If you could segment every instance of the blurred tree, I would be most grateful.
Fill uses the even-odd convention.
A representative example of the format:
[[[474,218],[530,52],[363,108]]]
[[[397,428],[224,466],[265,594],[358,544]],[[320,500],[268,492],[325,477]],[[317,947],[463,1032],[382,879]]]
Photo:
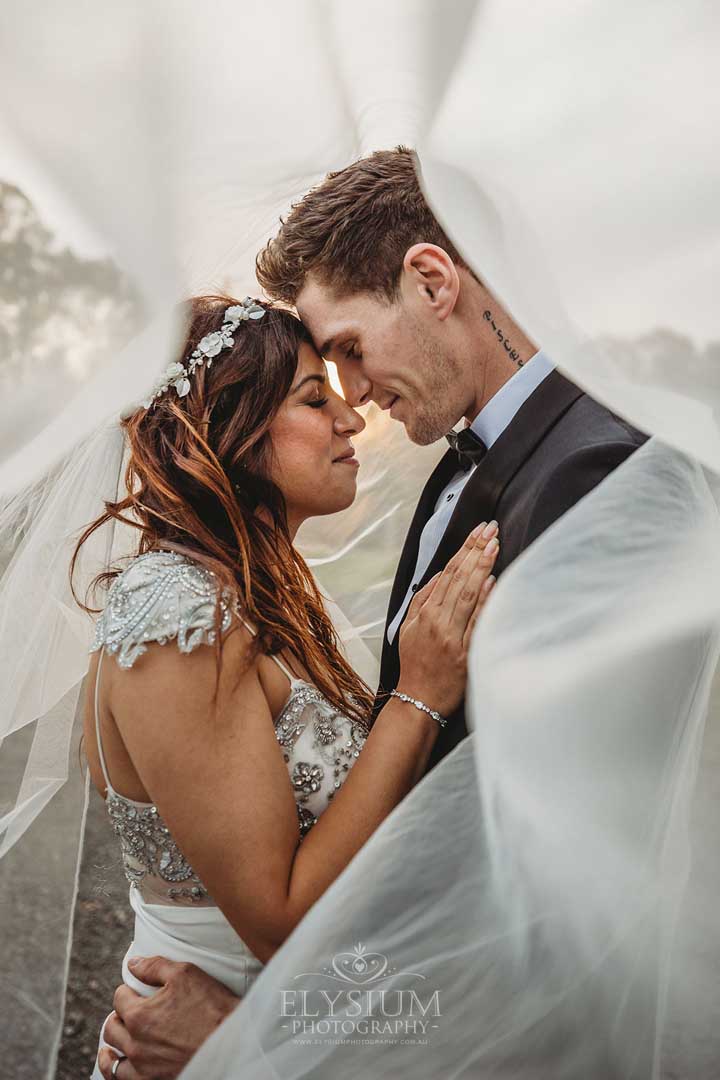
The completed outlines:
[[[113,343],[126,340],[139,323],[140,303],[128,280],[110,259],[83,258],[60,244],[51,230],[44,224],[32,203],[16,185],[0,181],[0,375],[21,381],[30,374],[37,375],[51,367],[80,380],[92,366],[93,357]]]

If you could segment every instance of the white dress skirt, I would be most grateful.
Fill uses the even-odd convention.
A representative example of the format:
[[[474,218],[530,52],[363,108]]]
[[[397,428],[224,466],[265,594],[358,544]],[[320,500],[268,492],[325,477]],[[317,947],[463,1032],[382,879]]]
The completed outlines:
[[[130,903],[135,913],[134,938],[122,960],[122,980],[129,987],[142,996],[152,996],[159,988],[142,982],[133,975],[128,966],[128,961],[135,956],[148,957],[158,955],[174,961],[193,963],[209,975],[221,982],[239,997],[244,997],[264,966],[236,933],[218,907],[212,906],[197,907],[148,903],[143,900],[139,888],[131,886],[129,892]],[[111,1013],[101,1027],[98,1051],[110,1045],[104,1038],[105,1024]],[[91,1080],[103,1080],[96,1061]]]

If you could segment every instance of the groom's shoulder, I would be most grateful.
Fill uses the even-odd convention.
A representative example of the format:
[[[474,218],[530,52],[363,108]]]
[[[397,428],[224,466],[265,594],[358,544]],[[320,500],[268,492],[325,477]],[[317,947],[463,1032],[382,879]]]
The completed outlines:
[[[510,516],[522,519],[522,547],[590,492],[643,445],[649,436],[587,394],[581,394],[541,442],[525,465],[524,476],[516,476],[514,492],[508,491],[513,511]]]
[[[628,453],[642,445],[648,438],[647,434],[635,427],[628,421],[599,402],[587,393],[582,393],[573,403],[548,434],[538,449],[551,456],[562,459],[576,452],[597,450],[610,445],[627,448]]]
[[[567,414],[568,427],[567,435],[572,435],[580,444],[589,446],[597,442],[614,442],[625,443],[638,447],[647,440],[648,435],[634,426],[628,421],[602,404],[587,393],[583,393],[577,400]]]

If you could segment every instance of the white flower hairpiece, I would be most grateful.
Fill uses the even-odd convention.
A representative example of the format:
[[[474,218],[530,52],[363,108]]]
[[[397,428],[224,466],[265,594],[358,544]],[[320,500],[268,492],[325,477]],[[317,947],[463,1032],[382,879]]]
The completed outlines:
[[[149,408],[173,385],[179,398],[186,396],[190,390],[190,378],[198,367],[204,364],[210,367],[214,359],[223,349],[233,347],[234,341],[233,334],[241,323],[250,319],[257,320],[265,315],[266,309],[250,297],[246,297],[241,303],[228,307],[225,312],[223,324],[219,331],[212,332],[203,337],[190,356],[186,366],[178,362],[171,362],[154,383],[149,397],[142,403],[144,408]]]

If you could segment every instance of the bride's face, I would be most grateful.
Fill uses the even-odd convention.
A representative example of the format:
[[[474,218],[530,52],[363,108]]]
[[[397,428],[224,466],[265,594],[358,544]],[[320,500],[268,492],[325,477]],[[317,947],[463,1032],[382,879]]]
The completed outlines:
[[[351,438],[366,426],[362,417],[335,392],[330,384],[324,363],[310,345],[302,344],[299,349],[297,370],[289,393],[270,429],[273,452],[272,478],[282,492],[286,503],[289,525],[293,534],[302,522],[309,517],[330,514],[346,508],[353,502],[356,493],[358,462],[354,455]]]

